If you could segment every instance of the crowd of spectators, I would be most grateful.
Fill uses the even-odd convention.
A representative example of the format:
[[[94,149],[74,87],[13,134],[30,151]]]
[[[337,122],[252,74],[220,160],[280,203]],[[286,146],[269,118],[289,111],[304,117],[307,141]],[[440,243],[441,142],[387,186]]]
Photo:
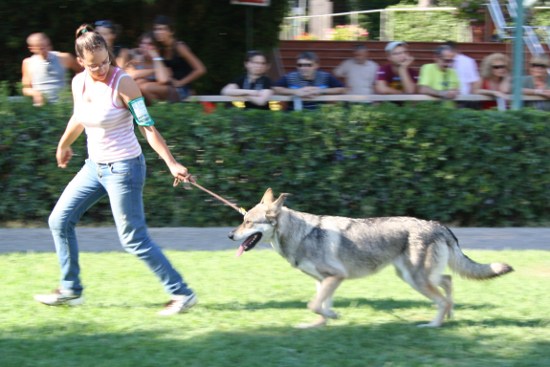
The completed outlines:
[[[452,105],[489,109],[493,108],[506,109],[512,87],[510,60],[506,55],[498,53],[490,54],[483,59],[479,67],[474,59],[461,53],[458,44],[449,41],[433,49],[433,62],[413,68],[414,58],[405,42],[392,40],[385,47],[387,62],[381,66],[369,58],[369,51],[366,45],[360,43],[352,48],[349,58],[340,63],[332,72],[320,70],[321,63],[317,55],[310,51],[301,52],[296,58],[296,69],[273,81],[268,76],[270,64],[266,55],[259,51],[248,51],[245,57],[243,75],[235,76],[221,91],[222,95],[240,97],[245,101],[233,103],[238,107],[257,109],[270,109],[270,99],[274,94],[292,96],[292,103],[288,103],[287,110],[315,109],[322,103],[316,97],[323,95],[345,94],[366,96],[374,94],[389,95],[422,94],[441,99]],[[170,18],[162,15],[156,17],[152,30],[141,35],[137,48],[127,48],[116,43],[120,27],[108,20],[95,21],[95,31],[102,35],[118,65],[136,80],[147,103],[158,101],[176,102],[184,100],[193,93],[192,82],[206,74],[207,70],[203,63],[184,42],[176,39]],[[32,55],[23,61],[22,70],[23,95],[32,97],[35,106],[57,101],[60,90],[66,87],[66,69],[80,72],[80,67],[71,54],[53,51],[48,37],[42,33],[33,33],[26,39]],[[538,96],[548,100],[528,102],[537,109],[550,110],[550,61],[546,55],[537,55],[528,60],[528,74],[522,78],[522,91],[524,95]],[[472,94],[490,96],[493,100],[476,103],[466,102],[453,102],[457,97]]]

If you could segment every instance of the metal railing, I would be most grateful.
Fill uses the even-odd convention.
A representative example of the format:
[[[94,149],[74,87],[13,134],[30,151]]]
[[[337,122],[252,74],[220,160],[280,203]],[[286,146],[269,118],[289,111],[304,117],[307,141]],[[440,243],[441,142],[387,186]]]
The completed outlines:
[[[422,94],[379,95],[378,94],[368,95],[356,95],[344,94],[342,95],[325,95],[307,99],[307,101],[326,102],[374,103],[377,102],[437,102],[450,101],[442,99]],[[217,95],[198,95],[189,97],[183,101],[187,103],[196,102],[208,102],[217,103],[240,102],[245,102],[247,98],[241,97],[236,97]],[[497,101],[492,97],[474,94],[468,95],[460,95],[451,101],[465,102]],[[273,95],[269,101],[295,103],[296,96],[277,95]],[[497,103],[500,110],[505,110],[507,102],[512,101],[512,95],[508,95]],[[523,101],[546,101],[547,99],[537,96],[523,96]]]
[[[314,19],[322,19],[331,20],[327,23],[332,24],[332,18],[344,16],[349,17],[348,24],[355,27],[359,27],[359,15],[368,14],[380,13],[381,18],[380,25],[380,40],[385,41],[390,40],[388,28],[388,14],[399,11],[424,12],[435,12],[440,11],[451,12],[457,9],[453,7],[408,7],[406,8],[393,8],[370,10],[356,11],[315,15],[308,15],[290,16],[283,19],[282,29],[279,38],[282,40],[294,40],[299,39],[305,35],[310,21]],[[331,40],[330,36],[332,27],[327,28],[329,29],[324,29],[322,34],[316,34],[312,36],[319,40]]]

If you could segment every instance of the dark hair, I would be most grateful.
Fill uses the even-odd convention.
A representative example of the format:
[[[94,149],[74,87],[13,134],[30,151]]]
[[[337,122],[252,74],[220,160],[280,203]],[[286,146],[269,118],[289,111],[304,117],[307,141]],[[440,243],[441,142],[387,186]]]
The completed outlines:
[[[153,24],[158,25],[164,25],[168,27],[168,28],[172,30],[173,28],[173,24],[171,18],[167,17],[169,16],[161,15],[157,15],[154,20]]]
[[[161,46],[159,42],[155,39],[154,34],[152,31],[147,31],[145,32],[139,36],[138,41],[140,43],[145,39],[150,39],[155,48],[160,49]]]
[[[353,47],[353,51],[357,51],[364,50],[368,51],[368,50],[367,46],[362,44],[358,44]]]
[[[247,52],[245,56],[245,60],[243,61],[247,62],[251,60],[253,58],[257,56],[265,57],[264,58],[267,63],[267,58],[265,54],[263,52],[255,50],[251,50]]]
[[[442,55],[444,51],[450,51],[454,52],[455,51],[451,46],[447,45],[441,45],[437,47],[434,52],[436,56],[440,56]]]
[[[75,52],[78,57],[83,58],[84,56],[84,51],[93,52],[103,49],[107,50],[109,56],[110,62],[112,66],[116,66],[116,59],[114,55],[107,45],[106,42],[102,36],[94,30],[94,28],[89,24],[83,24],[75,31]]]
[[[454,50],[458,49],[457,48],[457,43],[454,41],[449,40],[445,42],[444,41],[443,45],[448,46]]]
[[[313,62],[318,63],[319,61],[319,59],[317,55],[313,52],[309,51],[304,51],[306,52],[302,52],[297,56],[297,60],[302,59],[308,60]]]
[[[103,27],[115,30],[115,26],[112,21],[108,20],[99,20],[94,23],[95,28],[96,27]]]

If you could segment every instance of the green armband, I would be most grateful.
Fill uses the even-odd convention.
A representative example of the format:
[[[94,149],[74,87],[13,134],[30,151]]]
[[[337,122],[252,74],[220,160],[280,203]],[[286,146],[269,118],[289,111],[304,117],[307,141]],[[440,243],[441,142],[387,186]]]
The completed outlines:
[[[153,126],[154,122],[147,110],[145,103],[144,97],[142,96],[135,99],[131,100],[128,104],[129,109],[133,116],[136,123],[141,126]]]

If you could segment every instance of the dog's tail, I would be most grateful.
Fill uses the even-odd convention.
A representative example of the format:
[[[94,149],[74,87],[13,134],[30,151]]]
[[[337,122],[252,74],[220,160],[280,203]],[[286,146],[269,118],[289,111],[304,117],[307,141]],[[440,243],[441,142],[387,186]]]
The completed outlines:
[[[464,254],[458,244],[458,240],[450,229],[446,228],[450,235],[446,237],[448,245],[450,249],[449,267],[454,271],[463,277],[470,279],[482,280],[489,279],[500,276],[513,271],[514,270],[510,265],[503,263],[499,263],[481,264],[474,261]]]

